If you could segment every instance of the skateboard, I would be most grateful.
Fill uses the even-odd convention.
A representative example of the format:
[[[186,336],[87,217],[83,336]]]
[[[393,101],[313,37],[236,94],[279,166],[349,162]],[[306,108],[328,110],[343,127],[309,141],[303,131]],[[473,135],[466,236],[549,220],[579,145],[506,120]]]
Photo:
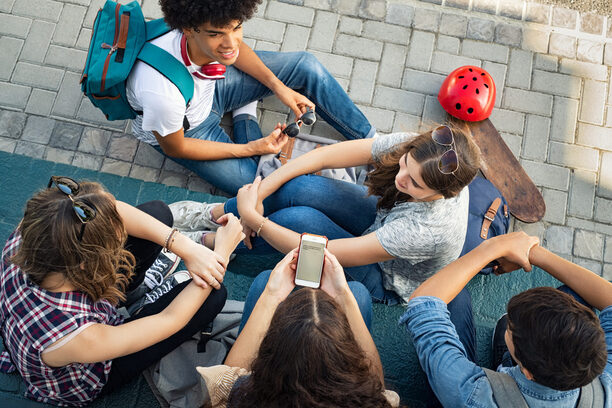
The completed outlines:
[[[496,186],[507,200],[510,212],[519,220],[528,223],[538,222],[545,215],[546,207],[543,197],[541,193],[527,174],[506,144],[495,127],[489,119],[478,122],[469,122],[453,118],[451,123],[466,130],[471,136],[482,152],[482,161],[481,170],[484,176]]]

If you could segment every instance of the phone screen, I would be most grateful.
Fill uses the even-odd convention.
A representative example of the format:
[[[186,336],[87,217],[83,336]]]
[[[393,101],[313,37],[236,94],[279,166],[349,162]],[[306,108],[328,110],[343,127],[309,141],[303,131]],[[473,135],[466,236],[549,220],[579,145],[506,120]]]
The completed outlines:
[[[325,243],[314,242],[306,240],[302,240],[298,260],[296,278],[299,279],[314,282],[319,282],[324,260],[324,253]]]

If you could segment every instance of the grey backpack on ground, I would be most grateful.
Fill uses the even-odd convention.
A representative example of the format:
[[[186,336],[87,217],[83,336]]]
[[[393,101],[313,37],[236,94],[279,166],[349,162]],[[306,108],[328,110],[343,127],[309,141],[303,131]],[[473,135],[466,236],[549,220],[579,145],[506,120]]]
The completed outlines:
[[[260,158],[257,170],[255,175],[264,178],[285,164],[290,160],[309,152],[317,148],[337,143],[340,141],[308,134],[300,133],[295,137],[291,137],[280,153],[263,155]],[[360,184],[364,181],[368,171],[363,165],[356,167],[351,167],[335,169],[324,169],[316,174],[321,176]]]
[[[198,343],[200,343],[200,335],[195,336],[165,356],[157,363],[145,370],[143,374],[154,394],[163,408],[172,407],[200,407],[206,404],[209,400],[207,388],[200,374],[196,370],[196,366],[211,366],[223,364],[227,354],[237,338],[238,330],[242,317],[244,302],[233,300],[227,300],[222,310],[214,319],[206,346],[205,352],[198,352]]]
[[[490,383],[493,393],[494,398],[499,408],[529,408],[514,379],[510,375],[492,370],[482,367]],[[598,376],[590,383],[580,388],[580,394],[576,408],[604,408],[604,389]]]

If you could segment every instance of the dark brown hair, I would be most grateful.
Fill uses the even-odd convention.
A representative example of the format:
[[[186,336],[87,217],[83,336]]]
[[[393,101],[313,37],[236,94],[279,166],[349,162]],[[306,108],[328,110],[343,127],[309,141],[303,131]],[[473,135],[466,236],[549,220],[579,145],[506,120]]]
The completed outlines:
[[[22,238],[17,254],[13,257],[12,262],[19,266],[32,282],[40,286],[49,273],[60,273],[78,290],[88,295],[94,302],[104,298],[114,304],[124,299],[123,291],[133,273],[135,262],[133,255],[123,247],[128,236],[121,218],[116,209],[114,198],[98,183],[82,182],[76,199],[81,199],[94,206],[97,212],[96,218],[86,224],[82,241],[78,239],[81,228],[81,223],[75,214],[70,198],[54,187],[39,192],[27,202],[24,217],[19,227]]]
[[[369,187],[369,194],[379,196],[377,208],[391,209],[395,204],[412,200],[410,195],[400,192],[395,185],[395,178],[400,169],[399,160],[405,154],[410,153],[415,161],[421,165],[421,176],[428,187],[440,193],[446,198],[454,197],[467,185],[471,182],[476,175],[480,166],[480,152],[478,148],[466,133],[460,128],[451,126],[454,135],[455,149],[458,159],[458,169],[452,174],[442,174],[437,166],[440,158],[450,147],[435,143],[431,136],[431,131],[426,132],[406,142],[395,147],[393,151],[381,157],[379,161],[374,163],[374,169],[369,175],[365,184]]]
[[[335,301],[323,291],[306,288],[295,292],[279,305],[271,321],[270,326],[262,342],[257,356],[252,365],[252,374],[240,388],[236,397],[237,407],[297,408],[310,407],[391,407],[383,394],[384,389],[377,375],[373,373],[368,359],[354,338],[347,318]]]
[[[508,304],[508,326],[511,332],[516,358],[533,376],[536,382],[545,386],[562,391],[570,390],[586,385],[603,372],[607,359],[605,337],[598,318],[593,311],[576,301],[572,296],[550,287],[542,287],[528,290],[513,297]]]

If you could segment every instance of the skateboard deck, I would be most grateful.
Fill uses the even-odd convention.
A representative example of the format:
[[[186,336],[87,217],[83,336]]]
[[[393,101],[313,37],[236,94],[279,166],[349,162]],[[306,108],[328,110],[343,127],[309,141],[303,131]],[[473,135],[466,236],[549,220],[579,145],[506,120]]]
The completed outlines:
[[[466,129],[480,149],[482,154],[482,161],[481,170],[484,176],[496,186],[507,200],[510,212],[518,219],[527,223],[537,222],[545,215],[546,207],[543,197],[541,193],[527,174],[506,144],[495,127],[489,119],[478,122],[469,122],[453,119],[454,124]]]

